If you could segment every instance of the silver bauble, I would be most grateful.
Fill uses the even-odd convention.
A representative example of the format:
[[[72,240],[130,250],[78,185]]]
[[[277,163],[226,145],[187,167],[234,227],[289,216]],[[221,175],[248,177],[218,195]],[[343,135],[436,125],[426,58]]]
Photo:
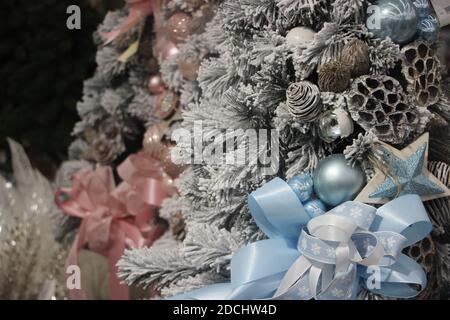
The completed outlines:
[[[353,200],[366,184],[366,180],[365,175],[361,168],[355,165],[354,167],[348,165],[344,155],[340,154],[334,154],[320,161],[314,173],[314,188],[317,195],[322,201],[331,206],[336,206],[350,200]]]
[[[334,110],[330,110],[324,113],[319,117],[318,122],[318,130],[319,136],[324,142],[330,143],[338,139],[347,137],[353,133],[353,120],[347,112],[342,109],[336,109]]]

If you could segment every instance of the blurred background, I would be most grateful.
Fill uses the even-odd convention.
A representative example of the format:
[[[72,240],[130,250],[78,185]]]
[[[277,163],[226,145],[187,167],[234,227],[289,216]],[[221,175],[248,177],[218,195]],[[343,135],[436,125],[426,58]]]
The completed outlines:
[[[92,34],[102,19],[106,11],[124,5],[121,0],[0,0],[0,171],[7,176],[9,171],[9,151],[6,144],[6,137],[12,138],[24,146],[34,166],[51,179],[61,161],[66,158],[67,149],[72,139],[71,132],[77,119],[76,104],[81,97],[83,81],[93,74],[95,66],[95,55],[96,49],[93,43]],[[68,30],[66,26],[67,14],[67,7],[73,3],[81,7],[81,30]]]

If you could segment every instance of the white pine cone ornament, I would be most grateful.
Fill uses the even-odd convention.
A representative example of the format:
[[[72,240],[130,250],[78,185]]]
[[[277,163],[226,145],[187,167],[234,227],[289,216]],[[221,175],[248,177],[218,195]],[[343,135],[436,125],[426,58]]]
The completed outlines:
[[[369,49],[368,45],[363,41],[358,39],[354,39],[349,42],[344,46],[341,59],[343,63],[347,65],[350,69],[352,77],[356,78],[360,76],[368,74],[370,70],[371,62],[370,63]]]
[[[308,81],[300,81],[302,82],[292,83],[286,91],[287,102],[287,106],[290,113],[300,122],[311,122],[315,120],[318,116],[322,108],[320,98],[320,92],[318,87],[314,84]]]
[[[348,108],[353,119],[357,123],[366,131],[372,130],[380,140],[393,144],[397,144],[403,142],[416,127],[419,121],[416,109],[410,102],[408,97],[404,92],[399,82],[394,78],[387,76],[374,76],[364,76],[355,80],[348,96]]]
[[[434,50],[425,41],[418,41],[404,47],[402,50],[403,55],[402,60],[402,71],[404,76],[408,82],[408,92],[415,97],[414,98],[417,105],[425,108],[437,103],[440,99],[442,93],[441,90],[441,64],[439,59]]]

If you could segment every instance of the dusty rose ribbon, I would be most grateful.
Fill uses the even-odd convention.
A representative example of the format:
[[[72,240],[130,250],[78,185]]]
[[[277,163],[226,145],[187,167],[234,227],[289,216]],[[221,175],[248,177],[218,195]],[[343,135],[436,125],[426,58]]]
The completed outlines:
[[[148,16],[153,13],[155,21],[155,33],[157,34],[157,38],[161,38],[159,36],[163,31],[163,18],[160,11],[161,6],[165,5],[171,0],[124,0],[130,7],[128,16],[122,24],[116,29],[110,32],[102,33],[102,37],[105,39],[105,43],[107,44],[115,40],[116,38],[130,30]]]
[[[158,1],[150,0],[124,0],[130,7],[128,16],[124,22],[116,29],[110,32],[102,34],[106,44],[107,44],[113,41],[119,36],[129,31],[141,21],[151,14],[155,8],[155,2]]]
[[[61,188],[55,194],[56,202],[63,212],[68,215],[83,219],[80,228],[69,254],[66,265],[78,265],[78,254],[81,249],[87,247],[91,250],[107,257],[109,262],[109,269],[111,298],[115,300],[129,299],[129,291],[127,286],[123,284],[117,276],[117,269],[116,264],[125,249],[152,245],[155,240],[161,236],[164,230],[153,221],[157,215],[157,210],[166,196],[165,188],[160,178],[161,174],[158,161],[146,157],[143,153],[130,156],[118,169],[119,174],[124,181],[116,188],[111,168],[107,167],[99,167],[94,170],[88,169],[82,169],[74,175],[72,188]],[[86,299],[83,290],[70,290],[71,299]],[[71,198],[65,202],[61,200],[62,193],[67,195]]]

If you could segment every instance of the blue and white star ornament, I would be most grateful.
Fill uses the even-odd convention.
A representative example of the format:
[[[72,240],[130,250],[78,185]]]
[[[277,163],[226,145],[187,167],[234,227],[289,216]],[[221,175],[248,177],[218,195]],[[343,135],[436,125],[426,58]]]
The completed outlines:
[[[355,200],[366,203],[379,204],[383,204],[397,197],[408,194],[416,194],[421,196],[422,201],[426,201],[450,196],[450,190],[437,178],[429,172],[427,168],[428,160],[429,134],[425,133],[413,143],[400,151],[387,144],[382,143],[380,156],[383,164],[387,169],[388,174],[375,167],[375,174],[373,178],[360,193]]]

